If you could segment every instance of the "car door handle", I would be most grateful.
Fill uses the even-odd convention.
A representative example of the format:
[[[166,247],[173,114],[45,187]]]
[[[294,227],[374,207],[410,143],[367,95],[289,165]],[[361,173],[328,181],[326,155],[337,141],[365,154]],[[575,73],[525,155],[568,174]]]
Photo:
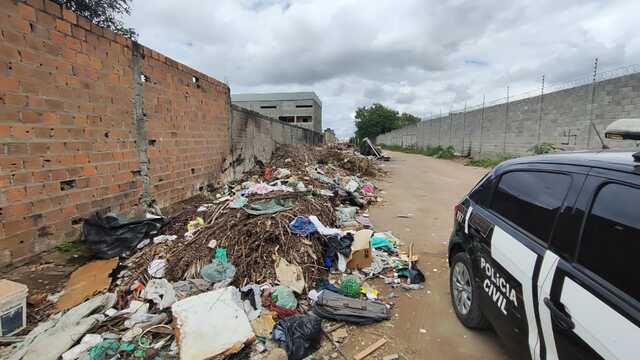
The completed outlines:
[[[567,330],[572,330],[576,327],[570,316],[563,311],[556,307],[550,299],[547,296],[544,300],[545,305],[548,307],[551,313],[552,320],[561,328]]]

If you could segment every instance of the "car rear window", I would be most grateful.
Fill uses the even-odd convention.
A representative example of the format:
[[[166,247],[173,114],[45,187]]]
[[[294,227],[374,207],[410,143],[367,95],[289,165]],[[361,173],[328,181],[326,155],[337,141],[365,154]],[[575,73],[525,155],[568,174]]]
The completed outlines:
[[[586,220],[580,245],[577,262],[594,273],[630,296],[640,301],[640,287],[638,283],[638,277],[634,275],[637,271],[636,266],[640,252],[640,189],[618,184],[607,184],[597,194],[591,210]]]
[[[491,190],[493,182],[492,180],[493,178],[492,173],[488,173],[479,181],[470,193],[469,196],[470,199],[477,204],[482,205],[488,205],[491,197]]]
[[[518,171],[506,173],[502,176],[493,197],[491,209],[518,227],[536,237],[543,242],[548,243],[550,234],[558,212],[568,191],[571,181],[571,177],[564,174],[545,172]]]

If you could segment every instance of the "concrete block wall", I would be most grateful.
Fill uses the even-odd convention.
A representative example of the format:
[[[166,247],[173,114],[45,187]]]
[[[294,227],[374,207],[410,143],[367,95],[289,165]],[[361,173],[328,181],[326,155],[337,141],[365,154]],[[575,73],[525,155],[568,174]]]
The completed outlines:
[[[238,177],[244,171],[251,169],[258,160],[268,164],[273,152],[279,144],[323,144],[323,134],[319,132],[282,122],[236,105],[232,105],[232,123],[231,127],[232,149],[231,164],[233,174],[229,177]]]
[[[395,130],[377,137],[377,143],[389,145],[425,147],[430,146],[454,146],[459,153],[481,158],[520,155],[526,155],[531,147],[540,143],[551,143],[567,151],[591,149],[601,149],[601,143],[589,120],[591,115],[596,128],[603,138],[606,126],[620,118],[640,118],[640,73],[631,74],[598,82],[594,85],[593,109],[591,105],[592,88],[590,84],[515,101],[464,112],[458,112],[435,119],[423,121],[416,125]],[[605,144],[614,149],[637,149],[635,142],[609,140],[604,139]]]

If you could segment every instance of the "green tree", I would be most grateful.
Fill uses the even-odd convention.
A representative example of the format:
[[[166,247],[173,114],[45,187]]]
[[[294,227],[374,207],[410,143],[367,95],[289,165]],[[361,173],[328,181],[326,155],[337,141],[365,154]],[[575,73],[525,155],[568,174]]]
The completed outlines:
[[[130,5],[130,0],[54,0],[59,4],[64,6],[78,14],[88,19],[97,25],[110,29],[127,37],[135,39],[137,35],[134,29],[126,26],[122,20],[120,20],[120,16],[125,15],[130,15],[131,10]]]
[[[356,137],[360,139],[367,137],[372,138],[372,139],[381,134],[395,129],[399,127],[399,113],[395,110],[388,108],[383,105],[378,103],[375,103],[369,107],[361,107],[356,110],[355,118],[356,120]]]
[[[372,139],[379,135],[396,129],[402,127],[416,124],[422,120],[419,117],[406,113],[399,114],[396,110],[386,107],[379,103],[375,103],[369,107],[362,107],[357,109],[355,114],[356,124],[356,138],[361,139],[368,137]]]
[[[420,122],[421,120],[420,118],[411,114],[404,112],[406,113],[402,113],[399,117],[399,123],[400,127],[402,127],[410,125],[414,125]]]

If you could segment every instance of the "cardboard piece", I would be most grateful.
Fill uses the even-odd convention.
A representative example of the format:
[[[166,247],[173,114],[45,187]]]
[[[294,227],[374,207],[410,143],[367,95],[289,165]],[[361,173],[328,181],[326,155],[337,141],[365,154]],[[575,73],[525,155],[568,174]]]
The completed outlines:
[[[370,240],[374,232],[371,230],[366,229],[358,231],[354,234],[354,241],[352,245],[352,252],[347,264],[348,269],[361,269],[370,266],[373,260],[371,247]]]
[[[276,323],[277,314],[272,312],[265,312],[260,316],[251,322],[251,325],[254,331],[257,336],[267,337],[270,338],[273,329]]]
[[[284,258],[279,258],[276,265],[275,269],[278,280],[280,284],[287,287],[300,294],[303,292],[306,284],[305,283],[303,272],[300,266],[287,262]]]
[[[239,290],[234,287],[227,287],[186,298],[176,303],[171,306],[176,332],[176,336],[180,353],[181,359],[209,359],[217,356],[221,358],[239,351],[247,344],[255,341],[255,335],[245,312],[240,306],[242,302]]]
[[[89,263],[79,268],[73,272],[67,282],[63,293],[56,304],[57,310],[66,310],[82,303],[96,294],[108,289],[111,283],[111,279],[109,276],[113,270],[118,264],[118,257],[106,260],[97,260]]]

